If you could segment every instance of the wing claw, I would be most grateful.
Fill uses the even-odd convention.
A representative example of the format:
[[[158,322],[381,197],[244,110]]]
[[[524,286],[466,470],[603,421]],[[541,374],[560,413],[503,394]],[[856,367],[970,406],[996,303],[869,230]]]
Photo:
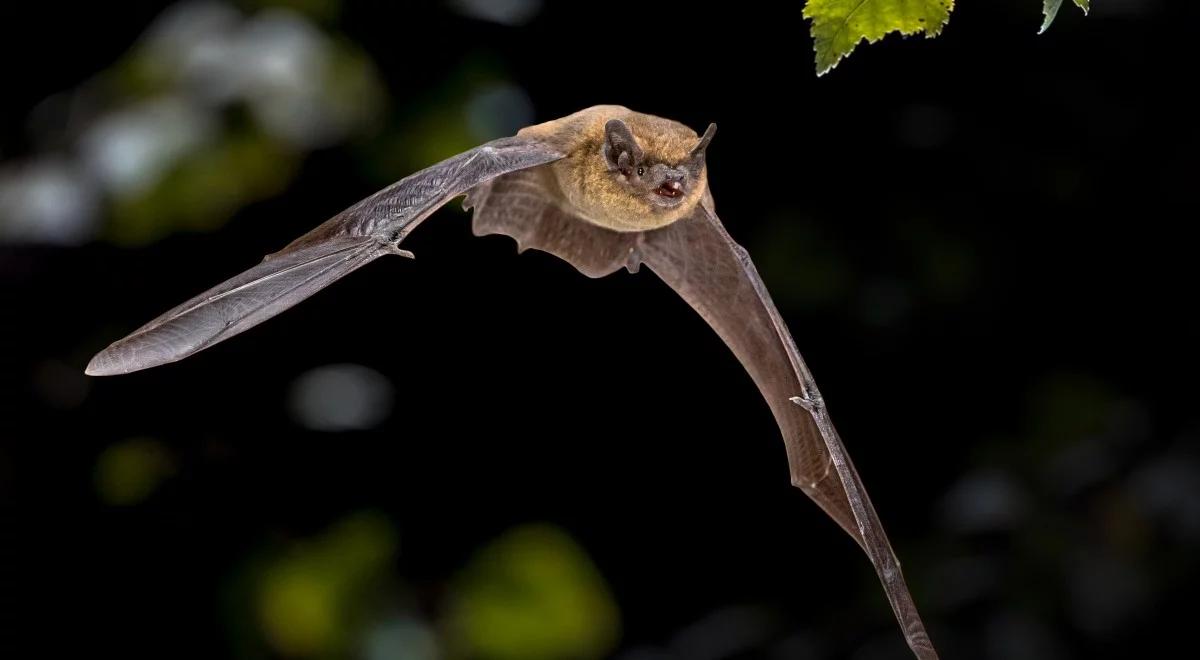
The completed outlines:
[[[804,395],[790,397],[790,401],[803,408],[815,417],[823,414],[824,406],[823,399],[819,393],[806,392]]]
[[[407,258],[415,260],[415,255],[413,252],[399,248],[399,244],[389,243],[387,249],[390,254],[395,254]]]

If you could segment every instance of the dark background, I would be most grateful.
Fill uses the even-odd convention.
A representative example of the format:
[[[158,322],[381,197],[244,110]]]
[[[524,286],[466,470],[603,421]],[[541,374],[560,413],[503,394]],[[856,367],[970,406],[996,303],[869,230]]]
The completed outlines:
[[[1197,122],[1192,3],[1098,0],[1089,18],[1065,5],[1052,29],[1039,37],[1040,2],[962,2],[939,39],[886,37],[817,80],[802,6],[545,3],[521,25],[505,25],[448,5],[298,1],[290,11],[330,45],[356,54],[364,115],[334,137],[279,141],[240,100],[205,108],[218,126],[206,141],[255,136],[264,185],[211,207],[225,181],[184,183],[188,155],[140,192],[98,192],[84,228],[67,235],[16,231],[32,163],[83,158],[90,125],[176,86],[137,83],[139,40],[165,8],[153,3],[10,3],[2,12],[4,89],[0,112],[0,609],[0,656],[81,654],[129,657],[475,657],[672,659],[681,658],[905,658],[908,654],[866,556],[788,481],[783,445],[756,388],[713,333],[650,272],[591,281],[544,253],[517,255],[508,238],[473,238],[457,203],[433,217],[405,243],[417,260],[381,259],[273,321],[179,364],[119,378],[87,379],[81,371],[92,354],[170,306],[226,278],[385,183],[487,137],[467,130],[473,107],[499,122],[552,119],[600,102],[721,128],[709,152],[711,186],[725,225],[754,257],[820,386],[895,546],[943,658],[1138,658],[1189,643],[1200,564],[1200,416],[1196,409],[1194,243]],[[619,614],[619,633],[599,617],[553,646],[461,642],[462,605],[489,587],[487,544],[528,522],[589,557]],[[329,433],[294,409],[304,374],[329,364],[356,364],[383,417]],[[310,610],[267,613],[280,573],[313,587]],[[359,520],[369,571],[336,539]],[[255,20],[269,3],[241,2],[238,20]],[[330,635],[288,634],[330,625]],[[534,631],[553,626],[532,613]]]

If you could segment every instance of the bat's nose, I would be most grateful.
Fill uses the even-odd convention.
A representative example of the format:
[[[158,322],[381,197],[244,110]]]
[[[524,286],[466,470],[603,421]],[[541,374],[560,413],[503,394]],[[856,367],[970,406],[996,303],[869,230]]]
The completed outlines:
[[[664,182],[654,191],[661,196],[673,198],[680,196],[683,192],[683,186],[680,181],[672,179]]]

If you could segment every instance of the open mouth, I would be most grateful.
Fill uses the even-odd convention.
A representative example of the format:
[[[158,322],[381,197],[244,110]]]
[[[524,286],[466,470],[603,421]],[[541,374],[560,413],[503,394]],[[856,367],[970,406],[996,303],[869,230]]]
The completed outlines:
[[[683,193],[683,185],[679,182],[674,180],[665,182],[655,189],[655,193],[660,196],[671,199],[680,197]]]

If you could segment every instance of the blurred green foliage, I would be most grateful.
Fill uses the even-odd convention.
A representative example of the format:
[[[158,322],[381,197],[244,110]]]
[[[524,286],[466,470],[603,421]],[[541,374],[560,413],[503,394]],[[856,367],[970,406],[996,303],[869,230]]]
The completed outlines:
[[[388,582],[392,563],[397,547],[397,536],[389,521],[377,513],[359,513],[340,521],[318,537],[297,542],[266,563],[256,581],[254,599],[257,617],[263,637],[273,650],[284,656],[310,658],[343,657],[349,655],[367,625],[371,612],[371,591]]]
[[[92,110],[78,141],[88,166],[102,173],[109,208],[100,231],[104,238],[122,245],[145,245],[177,231],[202,231],[219,227],[241,208],[281,192],[299,171],[306,153],[374,131],[388,99],[372,60],[356,45],[332,29],[327,32],[311,22],[334,20],[341,4],[327,0],[297,0],[293,2],[251,2],[251,14],[222,4],[200,5],[181,4],[165,12],[117,62],[72,93]]]
[[[377,512],[362,512],[344,518],[314,536],[267,544],[230,581],[227,603],[237,656],[246,658],[281,657],[313,659],[352,657],[427,660],[444,657],[490,660],[587,660],[604,657],[614,649],[619,639],[619,610],[603,579],[584,551],[566,532],[546,524],[517,526],[479,549],[467,565],[448,581],[444,595],[418,608],[418,590],[404,583],[395,570],[399,547],[398,532],[389,518]]]
[[[205,231],[219,227],[237,211],[251,202],[270,197],[284,189],[297,168],[297,160],[284,145],[257,131],[248,131],[238,134],[230,134],[189,154],[167,172],[156,185],[138,193],[114,199],[107,229],[109,239],[118,244],[137,245],[151,242],[177,230]]]
[[[495,134],[479,135],[468,120],[472,101],[489,90],[505,86],[507,75],[484,53],[466,56],[456,75],[416,98],[406,99],[401,114],[380,125],[377,121],[388,102],[372,61],[354,44],[334,33],[328,33],[312,91],[290,89],[288,78],[260,80],[215,114],[202,103],[197,106],[214,129],[164,162],[161,170],[150,173],[150,184],[112,193],[104,237],[121,245],[144,245],[177,231],[207,231],[218,227],[250,203],[271,197],[287,187],[300,168],[304,153],[324,140],[321,133],[332,131],[338,139],[369,136],[361,145],[378,181],[387,182],[480,143],[515,131],[516,127],[502,126]],[[173,98],[195,86],[190,60],[197,56],[182,46],[176,53],[151,36],[113,66],[101,81],[127,104]],[[317,136],[295,135],[277,125],[281,93],[296,96],[282,105],[314,106],[303,111],[325,117],[326,126],[311,127]],[[296,11],[323,22],[336,17],[338,4],[320,0],[301,0],[294,2],[252,2],[275,10]]]
[[[448,619],[457,656],[495,660],[547,660],[569,658],[584,660],[603,657],[615,647],[619,637],[619,617],[617,607],[600,574],[580,547],[563,531],[547,525],[530,525],[513,529],[480,550],[454,582],[454,599]]]
[[[383,135],[371,143],[369,154],[378,181],[390,182],[404,175],[474,147],[482,142],[514,133],[519,127],[509,127],[495,134],[483,135],[473,132],[468,117],[471,101],[487,90],[507,83],[508,77],[495,58],[483,53],[473,53],[465,56],[452,74],[418,97],[409,99],[405,107],[396,109],[401,115],[387,126]]]
[[[98,496],[105,503],[116,506],[127,506],[140,503],[152,494],[175,470],[174,462],[166,449],[159,441],[149,438],[135,438],[112,444],[103,450],[97,460],[95,470],[95,485]]]
[[[342,0],[240,0],[240,4],[253,8],[282,8],[300,13],[314,20],[325,22],[332,22],[340,15],[343,4]]]

